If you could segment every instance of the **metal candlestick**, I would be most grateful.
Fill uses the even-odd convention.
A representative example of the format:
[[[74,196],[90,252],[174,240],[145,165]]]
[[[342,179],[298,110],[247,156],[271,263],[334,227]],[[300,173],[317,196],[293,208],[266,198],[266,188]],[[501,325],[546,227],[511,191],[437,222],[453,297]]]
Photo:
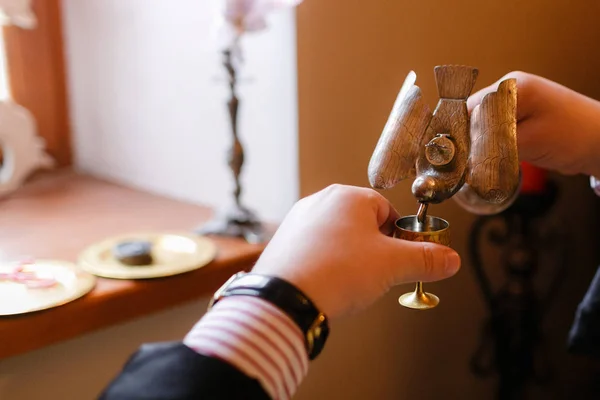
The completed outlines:
[[[244,150],[238,135],[238,126],[237,122],[239,103],[236,90],[237,86],[237,72],[232,60],[233,54],[232,49],[228,49],[223,52],[223,64],[227,72],[230,92],[230,98],[228,102],[228,108],[233,142],[228,155],[228,164],[234,178],[234,204],[228,209],[219,213],[215,218],[196,230],[197,233],[205,235],[216,235],[232,237],[241,237],[252,243],[260,243],[266,241],[267,235],[262,224],[253,212],[241,204],[242,187],[240,179],[244,162]]]

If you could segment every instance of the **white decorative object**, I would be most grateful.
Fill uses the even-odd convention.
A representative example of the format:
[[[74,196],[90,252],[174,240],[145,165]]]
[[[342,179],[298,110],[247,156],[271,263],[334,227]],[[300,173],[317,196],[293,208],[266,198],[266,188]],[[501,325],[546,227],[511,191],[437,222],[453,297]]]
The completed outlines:
[[[6,196],[20,187],[28,176],[37,169],[54,167],[54,161],[44,150],[44,142],[42,138],[38,137],[35,119],[27,109],[11,101],[2,101],[0,105],[0,146],[3,158],[0,167],[0,198]],[[0,0],[0,25],[13,25],[23,29],[33,29],[37,27],[37,19],[31,8],[31,0]]]
[[[37,20],[35,15],[31,9],[31,0],[0,0],[0,25],[14,25],[24,29],[34,29],[37,25]]]
[[[43,168],[51,168],[54,164],[53,160],[44,150],[44,140],[37,135],[35,119],[27,109],[8,100],[7,102],[0,102],[0,143],[3,153],[3,163],[0,169],[0,198],[18,189],[28,176],[36,170]]]

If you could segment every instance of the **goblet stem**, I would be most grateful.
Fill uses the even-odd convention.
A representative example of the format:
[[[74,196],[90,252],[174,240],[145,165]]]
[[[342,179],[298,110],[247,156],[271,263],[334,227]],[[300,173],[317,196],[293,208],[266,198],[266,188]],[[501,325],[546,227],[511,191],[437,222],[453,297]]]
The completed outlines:
[[[417,282],[416,285],[415,294],[420,297],[420,296],[424,295],[423,284],[423,282]]]

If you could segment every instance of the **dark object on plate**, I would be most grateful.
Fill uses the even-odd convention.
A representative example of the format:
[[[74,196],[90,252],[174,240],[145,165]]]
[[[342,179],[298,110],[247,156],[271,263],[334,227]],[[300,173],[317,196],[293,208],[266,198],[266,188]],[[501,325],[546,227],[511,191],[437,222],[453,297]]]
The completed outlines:
[[[152,253],[152,243],[147,241],[132,241],[130,242],[123,242],[118,244],[113,247],[113,256],[119,261],[124,264],[132,266],[143,266],[152,264],[153,261],[151,251]]]

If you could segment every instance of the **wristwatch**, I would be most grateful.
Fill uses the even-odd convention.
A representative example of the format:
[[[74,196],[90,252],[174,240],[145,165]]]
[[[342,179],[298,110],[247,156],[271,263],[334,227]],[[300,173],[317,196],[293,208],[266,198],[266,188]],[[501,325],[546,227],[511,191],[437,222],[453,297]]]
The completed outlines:
[[[305,346],[310,360],[314,359],[319,355],[323,348],[329,333],[329,327],[328,320],[324,313],[320,312],[308,297],[292,284],[280,278],[252,273],[241,272],[234,275],[216,291],[208,306],[209,311],[218,301],[224,298],[237,295],[258,297],[269,302],[278,308],[291,318],[299,327],[305,338]]]

